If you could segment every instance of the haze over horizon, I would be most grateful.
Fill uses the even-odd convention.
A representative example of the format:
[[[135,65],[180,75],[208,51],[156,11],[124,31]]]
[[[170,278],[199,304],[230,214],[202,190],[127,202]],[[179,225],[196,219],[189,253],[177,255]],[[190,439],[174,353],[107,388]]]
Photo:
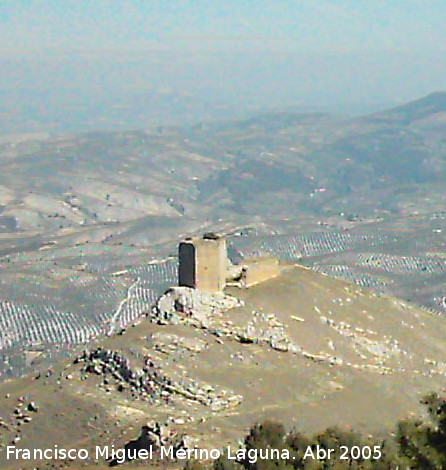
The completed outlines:
[[[356,0],[330,1],[229,1],[224,3],[205,1],[114,1],[98,0],[94,2],[68,0],[62,3],[52,0],[43,1],[19,0],[0,4],[0,59],[1,133],[32,130],[72,131],[137,127],[157,123],[177,123],[219,118],[238,117],[257,110],[288,107],[320,109],[342,113],[365,113],[418,98],[431,92],[445,89],[446,57],[444,53],[446,5],[438,0],[414,0],[389,2]]]

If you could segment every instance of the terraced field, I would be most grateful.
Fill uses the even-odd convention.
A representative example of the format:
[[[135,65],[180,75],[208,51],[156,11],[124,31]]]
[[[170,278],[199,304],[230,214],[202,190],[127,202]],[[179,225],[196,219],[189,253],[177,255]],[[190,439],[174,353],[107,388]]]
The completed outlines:
[[[384,295],[399,297],[425,307],[436,314],[446,314],[446,274],[445,241],[436,219],[434,231],[431,220],[400,220],[387,227],[377,225],[348,232],[326,231],[298,234],[273,235],[255,234],[233,238],[230,244],[232,256],[236,260],[258,256],[273,255],[284,261],[301,263],[319,272],[370,288]]]
[[[4,356],[0,363],[0,377],[20,374],[26,370],[23,350],[42,351],[41,360],[52,358],[55,353],[53,346],[61,353],[128,326],[149,310],[157,298],[170,286],[176,284],[176,261],[170,259],[151,262],[145,265],[123,268],[123,258],[114,259],[105,253],[100,257],[93,256],[82,258],[82,264],[68,266],[72,253],[65,251],[58,254],[59,258],[51,256],[51,259],[33,260],[21,258],[19,263],[10,263],[3,271],[0,282],[0,353]],[[141,256],[137,259],[141,264]],[[127,257],[127,262],[133,260]]]
[[[253,236],[234,238],[232,245],[240,254],[244,258],[269,255],[275,256],[284,261],[294,261],[299,259],[340,252],[348,250],[355,250],[364,249],[368,247],[380,246],[389,243],[390,239],[385,235],[371,235],[337,232],[314,232],[316,233],[302,234],[259,236]]]

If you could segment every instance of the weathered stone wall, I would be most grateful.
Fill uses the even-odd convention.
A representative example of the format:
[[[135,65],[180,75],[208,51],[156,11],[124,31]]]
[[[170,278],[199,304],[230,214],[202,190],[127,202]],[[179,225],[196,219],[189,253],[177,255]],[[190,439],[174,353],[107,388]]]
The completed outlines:
[[[248,260],[243,260],[244,268],[243,267],[242,281],[244,286],[249,287],[275,277],[279,275],[280,273],[278,260],[276,258],[268,257]]]
[[[179,248],[179,286],[196,288],[206,292],[216,292],[221,291],[225,288],[228,264],[226,241],[224,238],[194,238],[181,242]]]
[[[278,259],[271,257],[267,257],[244,260],[243,264],[230,269],[227,253],[226,239],[213,234],[201,238],[195,237],[182,241],[179,246],[179,286],[193,288],[209,293],[220,292],[224,290],[228,279],[233,279],[241,274],[241,285],[249,287],[280,275]]]
[[[227,265],[227,254],[226,241],[223,237],[218,239],[198,239],[196,246],[196,270],[197,288],[207,292],[213,292],[222,291],[226,285]]]

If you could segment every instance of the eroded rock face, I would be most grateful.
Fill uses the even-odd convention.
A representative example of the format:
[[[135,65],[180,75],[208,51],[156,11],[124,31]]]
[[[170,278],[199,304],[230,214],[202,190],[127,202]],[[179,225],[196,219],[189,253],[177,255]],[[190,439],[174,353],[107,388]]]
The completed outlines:
[[[151,319],[161,324],[189,323],[206,326],[214,314],[243,305],[242,301],[234,297],[219,293],[210,294],[202,291],[186,287],[173,287],[166,292],[157,302],[152,311]]]
[[[254,343],[269,346],[276,350],[285,352],[289,350],[289,341],[284,330],[284,326],[279,322],[274,314],[267,315],[259,312],[253,312],[251,321],[243,327],[233,325],[229,326],[228,322],[223,319],[226,311],[243,305],[243,302],[236,298],[222,293],[209,294],[198,290],[185,287],[175,287],[166,292],[166,294],[159,299],[152,312],[152,320],[160,324],[172,324],[183,323],[205,329],[215,336],[229,338],[244,343]]]
[[[244,327],[234,325],[230,326],[224,320],[224,313],[229,310],[243,305],[243,302],[236,298],[222,293],[209,294],[198,290],[185,287],[175,287],[166,292],[158,301],[152,312],[152,321],[156,321],[160,324],[169,324],[184,323],[206,329],[217,337],[224,337],[233,339],[242,343],[254,343],[267,345],[279,351],[288,351],[290,342],[286,335],[283,325],[279,322],[274,314],[267,315],[259,312],[253,312],[252,320]]]

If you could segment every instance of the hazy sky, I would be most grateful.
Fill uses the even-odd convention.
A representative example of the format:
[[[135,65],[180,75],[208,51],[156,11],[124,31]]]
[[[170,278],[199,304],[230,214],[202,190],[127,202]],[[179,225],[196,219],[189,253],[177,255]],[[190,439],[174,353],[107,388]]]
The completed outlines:
[[[0,0],[0,91],[21,93],[26,90],[32,102],[32,91],[47,90],[54,103],[74,90],[91,101],[98,89],[119,98],[132,91],[170,91],[189,94],[216,101],[265,106],[306,105],[329,106],[341,110],[344,105],[377,106],[406,101],[437,90],[446,90],[446,2],[442,0],[138,0]]]
[[[153,48],[198,49],[266,49],[294,51],[374,51],[379,50],[418,51],[439,50],[445,47],[446,2],[440,0],[211,0],[0,0],[0,43],[2,48],[11,50],[50,47],[60,49],[93,49],[120,50]]]

